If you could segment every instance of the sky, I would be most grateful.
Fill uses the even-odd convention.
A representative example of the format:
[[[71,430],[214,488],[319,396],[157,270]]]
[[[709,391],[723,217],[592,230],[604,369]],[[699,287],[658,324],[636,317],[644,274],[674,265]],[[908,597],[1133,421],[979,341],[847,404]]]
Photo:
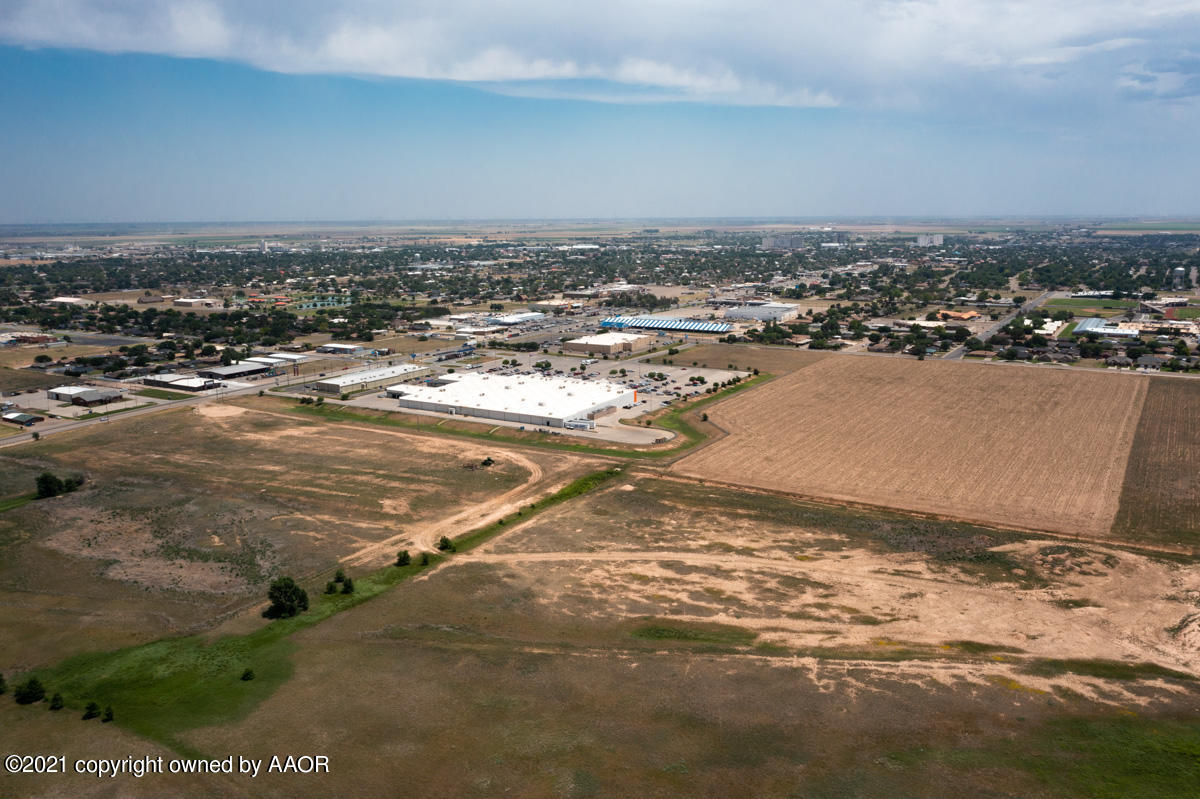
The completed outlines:
[[[2,0],[0,9],[0,223],[534,218],[997,216],[1200,216],[1200,0],[606,0],[600,3],[565,0]]]

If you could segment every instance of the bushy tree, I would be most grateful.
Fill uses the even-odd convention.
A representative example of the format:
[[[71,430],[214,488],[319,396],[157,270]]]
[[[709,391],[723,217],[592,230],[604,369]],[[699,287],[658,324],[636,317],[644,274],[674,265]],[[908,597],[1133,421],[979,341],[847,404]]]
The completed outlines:
[[[440,551],[453,552],[457,550],[453,542],[446,536],[442,536],[437,543],[437,547]]]
[[[103,714],[101,718],[102,723],[108,723],[114,721],[114,714],[112,706],[107,706],[104,710]]]
[[[395,566],[400,567],[408,566],[411,562],[411,557],[408,550],[402,550],[398,553]]]
[[[31,677],[26,681],[17,686],[14,691],[14,699],[19,704],[32,704],[43,700],[45,696],[45,689],[41,682],[35,677]]]
[[[54,693],[49,704],[49,709],[53,711],[61,710],[64,706],[64,701],[62,695],[59,693]]]
[[[55,475],[49,472],[42,472],[36,479],[37,498],[47,498],[57,496],[61,494],[65,491],[65,486],[62,480]]]
[[[241,676],[241,681],[250,681],[255,678],[255,674],[252,669],[246,668],[243,672]]]
[[[98,717],[100,714],[100,707],[96,702],[92,701],[87,704],[82,719],[87,720]]]
[[[292,617],[308,609],[309,603],[306,591],[302,588],[290,577],[285,576],[274,580],[269,588],[268,595],[271,605],[263,614],[266,618],[287,618]]]
[[[343,581],[341,594],[348,595],[354,593],[354,586],[352,578],[348,577]]]

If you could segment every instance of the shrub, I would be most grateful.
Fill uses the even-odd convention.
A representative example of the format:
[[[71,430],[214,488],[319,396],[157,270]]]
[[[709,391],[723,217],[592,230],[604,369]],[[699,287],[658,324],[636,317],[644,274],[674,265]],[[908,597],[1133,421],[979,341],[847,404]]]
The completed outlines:
[[[103,715],[101,719],[102,723],[108,723],[114,721],[114,714],[113,710],[111,706],[107,706],[104,711]]]
[[[2,674],[0,674],[0,694],[6,693],[7,689],[7,685],[5,680]]]
[[[339,568],[336,572],[333,580],[337,583],[341,583],[345,581],[346,576],[343,569]]]
[[[347,577],[344,581],[342,587],[341,594],[348,595],[354,593],[354,586],[352,578]]]
[[[396,565],[398,567],[408,566],[411,562],[411,556],[407,550],[402,550],[397,554]]]
[[[423,567],[429,565],[429,558],[428,553],[423,552],[420,558],[419,565]]]
[[[437,543],[437,548],[441,551],[453,552],[457,550],[453,542],[446,536],[442,536]]]
[[[43,700],[45,696],[45,689],[39,680],[35,677],[31,677],[25,682],[17,686],[14,691],[14,698],[17,703],[23,705],[36,703]]]
[[[241,676],[241,681],[252,681],[255,677],[254,671],[252,669],[246,668],[243,672]]]
[[[64,701],[62,695],[59,693],[55,693],[52,697],[49,704],[49,709],[53,711],[61,710],[64,706]]]
[[[324,593],[328,595],[331,595],[336,593],[338,589],[336,581],[329,581],[326,586]]]
[[[65,492],[65,486],[62,480],[50,472],[42,472],[36,479],[37,498],[47,498],[57,496]]]
[[[87,720],[98,717],[100,714],[100,706],[95,702],[93,701],[88,703],[85,709],[85,712],[82,717],[83,720]]]

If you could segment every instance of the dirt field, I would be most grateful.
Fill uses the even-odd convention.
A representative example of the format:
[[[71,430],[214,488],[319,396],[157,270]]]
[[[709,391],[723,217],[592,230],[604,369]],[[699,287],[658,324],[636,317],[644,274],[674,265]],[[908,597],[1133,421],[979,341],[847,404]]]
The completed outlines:
[[[32,492],[35,476],[43,470],[86,476],[84,488],[68,496],[33,502],[0,515],[0,632],[8,643],[0,669],[48,661],[67,652],[126,644],[207,625],[232,610],[257,601],[267,580],[284,572],[300,578],[331,570],[340,562],[370,569],[394,559],[397,549],[429,549],[441,534],[456,535],[574,478],[588,463],[555,453],[506,453],[469,441],[447,440],[363,426],[321,424],[269,413],[270,402],[253,398],[241,406],[213,404],[127,420],[3,451],[4,495]],[[497,464],[487,469],[478,466],[489,455]]]
[[[749,371],[754,369],[776,375],[787,374],[829,357],[828,353],[788,348],[738,344],[738,345],[714,343],[702,345],[682,351],[677,356],[669,356],[659,353],[647,361],[654,363],[662,363],[664,359],[672,361],[676,365],[689,365],[694,362],[714,368],[727,368],[731,363],[735,369]]]
[[[709,417],[732,434],[680,461],[675,468],[680,474],[794,493],[944,515],[1028,529],[1046,529],[1091,536],[1107,536],[1113,522],[1128,455],[1145,394],[1146,381],[1095,374],[990,368],[964,363],[832,357],[712,408]]]
[[[337,780],[303,783],[304,790],[340,788],[361,796],[392,796],[399,780],[406,795],[639,796],[927,796],[1092,795],[1069,780],[1087,781],[1087,745],[1066,744],[1059,736],[1086,717],[1106,726],[1133,712],[1145,722],[1200,707],[1200,694],[1185,680],[1130,677],[1114,681],[1086,673],[1095,656],[1197,669],[1195,653],[1163,630],[1188,612],[1193,596],[1162,597],[1175,582],[1196,584],[1200,571],[1103,549],[1071,547],[1046,539],[991,536],[977,528],[858,513],[632,476],[578,502],[569,503],[339,618],[298,635],[293,679],[241,721],[185,734],[189,745],[213,753],[243,745],[254,754],[309,743],[324,747],[339,765]],[[1030,764],[1072,752],[1074,772],[1043,775]],[[264,796],[287,796],[299,783],[277,777],[254,785]],[[331,690],[352,668],[354,691]],[[1081,660],[1065,669],[1052,664],[1067,653]],[[1107,779],[1121,767],[1106,759]]]
[[[1150,382],[1129,459],[1120,499],[1120,507],[1113,528],[1113,536],[1126,540],[1197,548],[1200,544],[1200,453],[1200,381],[1159,378],[1152,378]]]

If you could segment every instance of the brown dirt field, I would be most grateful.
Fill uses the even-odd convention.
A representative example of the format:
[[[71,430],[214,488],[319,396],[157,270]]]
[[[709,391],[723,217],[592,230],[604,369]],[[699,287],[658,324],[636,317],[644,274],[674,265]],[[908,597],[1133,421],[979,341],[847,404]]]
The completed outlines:
[[[724,369],[731,363],[738,370],[749,371],[755,369],[772,374],[781,375],[800,370],[831,356],[827,353],[789,348],[754,345],[711,343],[681,351],[677,356],[669,356],[659,353],[647,361],[654,363],[662,363],[664,358],[671,361],[677,366],[689,366],[694,362],[714,368]]]
[[[1145,381],[1099,374],[1017,368],[999,369],[964,363],[833,357],[731,399],[710,410],[710,417],[731,434],[676,463],[674,470],[683,475],[837,500],[904,509],[1027,529],[1043,529],[1100,537],[1109,535],[1146,389]]]
[[[297,637],[294,678],[241,721],[184,734],[188,745],[217,753],[241,746],[254,756],[307,744],[328,752],[338,766],[336,778],[304,783],[304,790],[388,797],[402,780],[405,795],[638,796],[1051,795],[1012,767],[927,769],[892,765],[891,753],[925,746],[978,747],[993,739],[1022,739],[1043,722],[1072,713],[1116,712],[1148,717],[1200,707],[1200,697],[1189,684],[1160,680],[1119,682],[1069,674],[1048,676],[1026,673],[1026,657],[1104,656],[1200,666],[1163,628],[1200,595],[1163,597],[1174,584],[1197,584],[1198,566],[1179,567],[1097,547],[1060,549],[1051,539],[1022,538],[988,541],[1046,580],[1036,588],[980,579],[925,554],[888,552],[871,543],[855,513],[837,508],[809,518],[801,503],[631,476],[577,502],[565,503],[487,544]],[[297,782],[276,777],[255,784],[264,796],[295,795]],[[697,640],[639,636],[647,623],[700,635]],[[1072,610],[1055,602],[1082,595],[1095,601]],[[350,667],[354,690],[336,690]],[[902,522],[888,516],[880,530]]]
[[[68,378],[60,375],[48,374],[33,370],[4,368],[0,366],[0,392],[23,391],[30,389],[47,388],[80,382],[75,378]],[[20,403],[20,397],[12,397],[5,400]]]
[[[1113,525],[1113,536],[1123,540],[1180,546],[1197,550],[1200,546],[1200,430],[1200,381],[1160,377],[1151,379],[1136,431],[1120,496],[1120,507]]]
[[[562,453],[508,453],[486,444],[363,426],[325,424],[223,403],[123,420],[3,451],[0,469],[31,492],[35,476],[43,470],[86,475],[85,488],[64,497],[30,503],[0,515],[0,633],[15,646],[6,647],[0,668],[49,660],[85,648],[128,644],[200,628],[259,598],[265,581],[284,573],[303,579],[334,568],[340,560],[371,569],[390,561],[399,548],[430,549],[440,534],[458,535],[549,492],[594,467],[591,462]],[[490,455],[497,464],[487,469],[473,468]]]
[[[117,351],[115,347],[106,347],[90,345],[81,345],[69,344],[64,346],[52,347],[44,347],[32,346],[0,349],[0,366],[16,369],[31,365],[38,355],[49,355],[53,360],[68,359],[81,356],[89,356]]]

